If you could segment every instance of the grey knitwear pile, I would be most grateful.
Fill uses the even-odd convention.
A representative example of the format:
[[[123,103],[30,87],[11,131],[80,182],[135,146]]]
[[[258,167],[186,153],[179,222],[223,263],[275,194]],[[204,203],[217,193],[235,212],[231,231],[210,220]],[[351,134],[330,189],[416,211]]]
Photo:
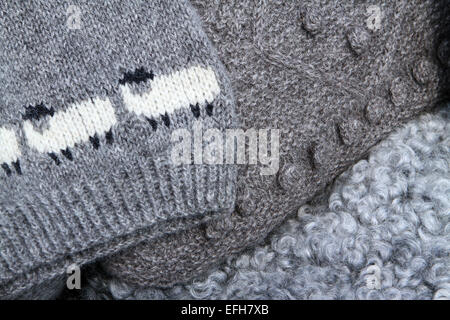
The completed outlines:
[[[233,95],[225,72],[201,27],[198,16],[188,1],[105,0],[101,1],[73,0],[70,4],[54,0],[26,1],[13,0],[0,2],[0,285],[0,298],[27,297],[39,283],[48,288],[51,279],[65,274],[68,266],[83,264],[136,244],[142,240],[169,234],[229,215],[234,208],[236,167],[232,165],[185,164],[176,166],[171,160],[171,133],[178,127],[192,132],[195,121],[202,121],[203,127],[223,130],[236,124]]]
[[[447,108],[436,114],[427,114],[410,122],[371,150],[367,159],[361,160],[340,176],[333,184],[331,189],[300,208],[297,215],[291,217],[260,245],[228,260],[221,266],[210,271],[207,276],[183,286],[175,286],[165,290],[150,287],[135,288],[117,279],[108,279],[102,272],[91,276],[82,291],[82,298],[87,299],[450,299],[450,103]]]
[[[168,286],[191,279],[205,272],[225,259],[264,239],[271,230],[328,184],[349,166],[366,155],[368,149],[405,121],[434,106],[448,94],[450,61],[449,4],[448,0],[348,1],[216,0],[194,0],[194,5],[198,8],[208,34],[230,74],[237,103],[238,115],[244,128],[280,128],[280,169],[277,175],[262,176],[257,166],[239,167],[236,209],[228,219],[207,223],[205,227],[187,230],[155,240],[150,239],[103,262],[103,267],[113,276],[135,286]],[[354,258],[357,266],[362,268],[367,261]],[[399,259],[402,259],[402,247],[399,243]]]

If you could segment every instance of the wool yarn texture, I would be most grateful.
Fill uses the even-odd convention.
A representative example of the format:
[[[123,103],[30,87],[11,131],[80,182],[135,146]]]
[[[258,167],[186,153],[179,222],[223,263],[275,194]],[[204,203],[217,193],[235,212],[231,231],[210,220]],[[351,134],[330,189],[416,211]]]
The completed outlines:
[[[136,244],[145,239],[154,238],[188,229],[207,221],[224,219],[234,209],[236,170],[235,165],[196,163],[175,164],[172,160],[172,135],[177,130],[193,131],[196,123],[201,123],[203,130],[214,128],[220,132],[237,124],[233,94],[224,69],[202,28],[198,15],[188,1],[143,1],[98,1],[74,0],[68,4],[53,0],[40,0],[32,2],[4,1],[0,4],[0,284],[0,298],[14,298],[33,291],[33,287],[65,274],[69,265],[79,266]]]
[[[276,0],[212,1],[196,0],[192,3],[198,10],[207,32],[230,76],[237,102],[237,113],[243,129],[275,128],[280,130],[279,171],[273,175],[261,175],[259,166],[249,165],[239,166],[236,207],[231,216],[154,240],[150,239],[103,262],[104,269],[114,277],[135,286],[150,286],[169,287],[177,283],[184,283],[203,274],[229,257],[263,240],[272,229],[328,185],[347,168],[366,155],[369,149],[404,122],[433,107],[449,95],[450,43],[449,34],[449,1],[423,1],[415,0],[355,2],[329,1],[286,1]]]

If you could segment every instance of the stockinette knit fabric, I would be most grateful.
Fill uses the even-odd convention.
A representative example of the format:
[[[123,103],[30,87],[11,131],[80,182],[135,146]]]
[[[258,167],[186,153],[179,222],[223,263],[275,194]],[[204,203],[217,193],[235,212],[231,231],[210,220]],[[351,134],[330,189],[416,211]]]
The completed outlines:
[[[261,175],[258,166],[241,166],[238,176],[236,209],[229,219],[209,223],[203,228],[195,228],[153,241],[147,241],[104,261],[102,265],[110,275],[134,285],[170,286],[175,283],[184,282],[207,271],[213,265],[261,240],[277,225],[331,181],[348,166],[365,155],[368,149],[404,121],[433,106],[448,93],[450,60],[449,19],[449,1],[311,1],[221,0],[213,1],[195,0],[194,4],[200,12],[208,35],[219,51],[219,55],[230,74],[237,101],[237,110],[244,129],[255,128],[280,128],[280,169],[277,175]]]
[[[108,278],[99,270],[89,276],[81,291],[81,298],[88,299],[446,299],[450,298],[450,103],[447,108],[436,114],[426,114],[402,127],[371,150],[367,159],[361,160],[338,177],[329,190],[317,196],[279,227],[262,244],[235,257],[230,257],[223,265],[210,271],[208,275],[185,285],[178,285],[164,290],[152,287],[136,288],[117,279]]]
[[[212,127],[220,131],[235,124],[234,100],[224,70],[201,27],[199,18],[190,4],[185,0],[175,1],[100,1],[74,0],[68,5],[58,1],[3,1],[0,5],[0,263],[0,298],[18,297],[38,285],[65,273],[68,265],[81,265],[147,239],[178,231],[229,214],[234,207],[236,167],[229,165],[185,164],[176,166],[171,159],[171,134],[177,129],[193,130],[194,123],[201,121],[204,129]]]

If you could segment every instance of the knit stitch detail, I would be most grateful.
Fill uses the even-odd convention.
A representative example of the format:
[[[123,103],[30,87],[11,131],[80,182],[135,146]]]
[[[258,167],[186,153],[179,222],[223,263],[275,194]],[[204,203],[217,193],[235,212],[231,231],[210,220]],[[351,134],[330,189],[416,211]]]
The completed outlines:
[[[280,169],[277,176],[261,177],[256,169],[250,166],[240,168],[238,176],[236,210],[227,220],[213,221],[208,225],[179,233],[157,241],[149,241],[103,262],[103,267],[112,275],[137,286],[168,286],[194,278],[225,259],[264,239],[272,229],[328,184],[347,167],[365,155],[369,149],[387,134],[408,119],[446,99],[450,90],[448,36],[450,6],[448,0],[432,1],[378,1],[373,3],[332,1],[270,1],[264,0],[214,1],[195,0],[194,4],[198,7],[209,35],[218,48],[220,56],[230,72],[237,97],[237,111],[244,123],[244,129],[255,127],[281,128]],[[380,15],[369,19],[377,11]]]

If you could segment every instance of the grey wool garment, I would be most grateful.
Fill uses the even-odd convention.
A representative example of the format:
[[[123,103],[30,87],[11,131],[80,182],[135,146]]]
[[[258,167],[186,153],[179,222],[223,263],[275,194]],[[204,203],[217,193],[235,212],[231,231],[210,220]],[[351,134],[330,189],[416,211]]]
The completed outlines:
[[[306,299],[450,299],[450,104],[436,114],[426,114],[400,128],[371,150],[367,158],[359,161],[339,176],[327,190],[299,209],[297,214],[291,216],[260,245],[235,257],[231,257],[222,265],[200,279],[165,289],[150,287],[137,288],[117,279],[106,277],[104,273],[93,268],[79,297],[85,299]]]
[[[197,277],[225,259],[260,241],[290,214],[330,183],[337,175],[367,154],[367,150],[400,124],[435,105],[449,93],[450,42],[449,24],[449,1],[402,0],[398,1],[317,1],[219,0],[215,1],[195,0],[209,37],[218,49],[219,55],[230,74],[237,101],[237,112],[244,129],[276,128],[280,129],[280,169],[276,175],[261,176],[259,167],[250,165],[239,167],[236,209],[229,219],[208,223],[205,228],[194,228],[153,241],[149,240],[133,248],[104,261],[103,266],[111,276],[136,286],[169,286]]]
[[[187,229],[206,221],[229,215],[234,206],[236,167],[232,165],[183,164],[177,166],[171,159],[171,136],[175,129],[186,129],[190,134],[195,123],[201,121],[204,129],[212,127],[221,131],[236,124],[233,95],[225,71],[204,32],[194,8],[186,0],[172,1],[89,1],[73,0],[70,4],[52,0],[31,1],[2,1],[0,5],[0,291],[0,298],[12,298],[27,295],[36,286],[65,273],[68,266],[83,264],[133,245],[144,239],[153,238]]]

